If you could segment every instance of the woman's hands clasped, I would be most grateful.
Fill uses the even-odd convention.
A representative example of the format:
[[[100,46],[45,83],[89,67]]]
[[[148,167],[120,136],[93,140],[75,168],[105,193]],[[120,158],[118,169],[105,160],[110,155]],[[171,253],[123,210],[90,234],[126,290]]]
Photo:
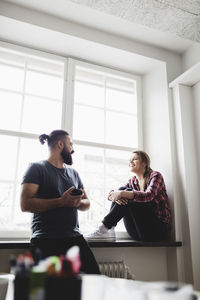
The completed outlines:
[[[127,205],[128,203],[128,199],[122,198],[122,191],[111,191],[108,196],[108,199],[113,202],[115,202],[120,205]]]

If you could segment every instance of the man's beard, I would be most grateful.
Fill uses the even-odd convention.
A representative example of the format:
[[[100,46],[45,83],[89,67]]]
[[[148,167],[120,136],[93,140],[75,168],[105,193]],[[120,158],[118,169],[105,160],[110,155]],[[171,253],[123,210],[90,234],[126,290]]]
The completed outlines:
[[[63,162],[68,165],[72,165],[73,163],[72,156],[73,152],[69,153],[71,152],[68,152],[64,147],[61,153],[62,159],[63,157]]]

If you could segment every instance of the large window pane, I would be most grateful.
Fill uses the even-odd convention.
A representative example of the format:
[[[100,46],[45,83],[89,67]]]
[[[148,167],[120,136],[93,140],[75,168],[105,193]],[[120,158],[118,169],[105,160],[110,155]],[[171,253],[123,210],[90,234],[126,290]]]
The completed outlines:
[[[111,202],[107,200],[108,193],[112,189],[117,189],[126,183],[129,177],[129,170],[128,166],[129,160],[131,154],[127,151],[113,150],[106,150],[94,147],[90,147],[74,145],[75,151],[73,155],[74,164],[73,166],[79,173],[84,185],[84,187],[91,202],[91,206],[89,211],[83,213],[79,212],[80,222],[80,227],[81,231],[87,231],[96,226],[102,219],[110,209]],[[122,230],[124,226],[120,225],[120,229]]]
[[[128,181],[129,175],[129,166],[128,168],[129,163],[130,153],[126,151],[114,150],[107,150],[109,149],[105,150],[105,178],[106,186],[105,184],[106,190],[106,194],[107,194],[113,189],[117,189],[122,186]],[[111,205],[107,203],[106,207],[107,209]]]
[[[19,162],[17,178],[19,182],[21,182],[24,174],[30,163],[33,162],[44,160],[48,158],[48,148],[46,144],[42,145],[40,144],[39,140],[32,139],[28,138],[22,138],[20,139],[19,158]]]
[[[106,92],[106,108],[119,111],[121,112],[125,112],[133,114],[136,114],[137,112],[137,103],[135,94],[114,89],[107,89]]]
[[[0,129],[13,130],[19,130],[20,128],[21,106],[22,102],[22,95],[19,95],[12,93],[0,91]]]
[[[81,231],[86,231],[90,228],[95,226],[101,219],[104,214],[104,150],[94,147],[88,147],[84,146],[74,145],[75,152],[73,155],[74,164],[73,166],[79,173],[84,185],[84,187],[91,202],[91,207],[87,212],[81,213],[81,211],[79,215],[80,227]]]
[[[100,107],[104,107],[104,90],[103,86],[100,86],[77,81],[76,83],[75,81],[75,102],[76,102],[89,105],[92,106]]]
[[[131,152],[126,151],[114,150],[107,149],[106,151],[105,149],[105,158],[106,178],[106,188],[109,189],[114,189],[118,188],[126,183],[128,179],[129,175],[129,160],[131,156]]]
[[[138,133],[137,122],[137,118],[133,116],[119,113],[111,112],[107,111],[106,116],[106,141],[108,144],[112,144],[120,146],[131,147],[138,147]]]
[[[18,169],[17,176],[13,178],[15,183],[0,183],[0,188],[1,192],[0,203],[2,215],[0,212],[0,221],[8,228],[18,230],[29,230],[30,226],[30,222],[31,214],[22,212],[20,208],[20,198],[21,184],[24,174],[28,167],[31,162],[39,161],[43,159],[48,159],[48,148],[46,145],[42,146],[38,140],[34,140],[26,138],[19,138],[19,148]]]
[[[118,73],[101,70],[93,68],[90,69],[89,66],[76,66],[74,92],[74,99],[75,105],[73,123],[73,137],[80,140],[94,142],[98,142],[117,146],[132,147],[138,147],[137,102],[136,81],[128,76],[122,75]],[[91,108],[91,106],[99,107],[99,110]]]
[[[48,155],[48,149],[46,145],[42,146],[38,140],[34,140],[26,138],[21,138],[4,136],[0,136],[0,141],[1,145],[6,145],[2,149],[0,160],[1,169],[0,176],[0,218],[1,230],[7,228],[12,229],[22,229],[26,230],[29,226],[30,218],[30,214],[26,214],[21,212],[20,205],[20,197],[21,183],[25,172],[30,162],[38,161],[43,159],[47,159]],[[18,170],[16,176],[16,167],[18,161]],[[19,157],[17,161],[17,152],[19,152]]]
[[[1,135],[0,136],[1,153],[0,158],[0,169],[1,167],[0,176],[0,181],[3,180],[14,180],[15,176],[17,160],[18,139],[17,137],[12,137]]]
[[[1,64],[0,65],[0,88],[5,89],[7,89],[21,92],[23,88],[24,74],[24,69],[22,68],[17,68],[13,66],[9,66]]]
[[[0,192],[1,190],[0,197],[0,231],[9,227],[11,223],[11,216],[12,206],[13,190],[13,186],[15,186],[11,183],[4,183],[0,182]]]
[[[13,212],[12,217],[13,215],[13,227],[18,230],[24,230],[29,231],[30,229],[30,223],[32,216],[32,214],[27,212],[27,213],[21,211],[20,204],[20,199],[21,185],[19,182],[16,187],[16,193],[14,197]]]
[[[109,191],[113,189],[114,190],[119,190],[117,189],[125,184],[126,184],[130,176],[129,169],[129,159],[131,155],[132,154],[126,151],[112,150],[108,150],[108,148],[105,152],[105,175],[106,187],[105,192],[106,190],[106,195],[108,195]],[[119,221],[121,222],[118,222],[116,230],[121,231],[126,231],[124,225],[123,220]],[[111,204],[110,201],[106,201],[105,206],[106,212],[108,212]]]
[[[84,140],[85,141],[100,142],[104,142],[104,111],[100,109],[92,108],[79,105],[75,105],[74,108],[74,122],[73,135],[74,139]]]
[[[39,72],[32,71],[28,70],[30,71],[27,71],[26,84],[26,92],[29,93],[40,96],[48,97],[57,99],[61,99],[62,95],[63,87],[63,81],[61,77],[55,76],[52,75]]]
[[[54,129],[56,128],[57,129],[61,127],[61,117],[62,103],[58,101],[49,100],[41,98],[33,97],[26,96],[25,99],[24,110],[23,115],[22,130],[28,132],[41,134],[42,133],[48,133]]]
[[[74,145],[74,148],[75,152],[73,155],[74,167],[79,171],[80,175],[84,178],[84,182],[83,183],[86,189],[90,188],[89,187],[93,188],[98,189],[98,188],[103,189],[104,183],[103,179],[104,171],[104,153],[103,149],[101,149],[94,147],[89,147],[77,145]]]

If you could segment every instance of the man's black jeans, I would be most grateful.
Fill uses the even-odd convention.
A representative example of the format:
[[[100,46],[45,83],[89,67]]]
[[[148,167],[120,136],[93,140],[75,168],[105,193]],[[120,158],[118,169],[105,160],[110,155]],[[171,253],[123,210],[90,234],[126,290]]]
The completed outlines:
[[[111,206],[110,212],[105,216],[102,222],[106,227],[110,229],[111,227],[116,226],[119,221],[123,218],[124,224],[126,229],[128,233],[134,240],[143,241],[162,241],[168,239],[169,232],[168,225],[159,220],[155,214],[152,203],[129,203],[126,205],[118,205],[117,203],[113,202]]]
[[[35,261],[37,260],[37,250],[38,248],[41,252],[42,258],[43,258],[54,255],[65,255],[67,250],[71,247],[76,245],[79,246],[80,250],[80,256],[82,265],[81,266],[81,270],[83,273],[92,274],[100,274],[99,268],[94,256],[88,244],[81,234],[80,236],[68,238],[32,238],[31,241],[31,251]]]

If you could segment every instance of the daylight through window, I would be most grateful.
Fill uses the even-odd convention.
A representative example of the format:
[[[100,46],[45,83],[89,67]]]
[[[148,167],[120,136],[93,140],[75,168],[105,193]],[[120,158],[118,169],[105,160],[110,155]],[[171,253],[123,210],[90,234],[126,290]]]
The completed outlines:
[[[79,213],[80,227],[81,232],[87,231],[98,224],[109,209],[110,203],[107,199],[108,192],[124,184],[128,180],[129,174],[128,164],[131,151],[141,146],[141,118],[139,92],[140,88],[140,77],[72,59],[56,56],[41,52],[11,45],[5,46],[5,42],[0,48],[0,138],[1,148],[0,163],[1,167],[0,178],[0,237],[21,237],[29,235],[31,213],[21,213],[19,201],[22,177],[30,162],[39,161],[48,158],[48,149],[47,145],[41,146],[38,140],[38,136],[43,133],[49,134],[52,130],[62,128],[70,133],[73,140],[75,152],[73,156],[74,163],[73,167],[78,170],[88,195],[91,201],[91,210]],[[123,231],[123,226],[121,222],[116,229]]]

